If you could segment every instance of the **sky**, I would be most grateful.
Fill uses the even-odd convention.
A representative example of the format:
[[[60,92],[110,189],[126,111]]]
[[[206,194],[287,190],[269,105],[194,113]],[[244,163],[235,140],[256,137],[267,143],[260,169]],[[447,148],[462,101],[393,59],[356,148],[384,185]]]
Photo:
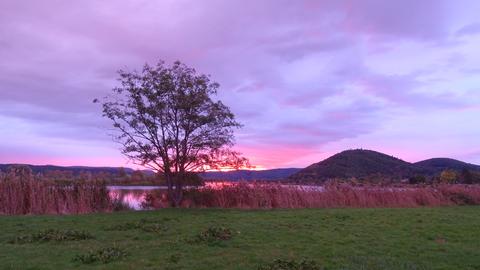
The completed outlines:
[[[101,117],[101,108],[91,100],[107,95],[117,84],[117,69],[136,70],[146,63],[154,64],[161,59],[169,63],[179,60],[220,83],[218,98],[230,107],[244,127],[236,132],[236,150],[241,151],[257,168],[303,167],[343,150],[360,148],[376,150],[413,162],[432,157],[449,157],[480,164],[480,2],[475,0],[390,0],[318,0],[314,1],[252,0],[157,1],[93,0],[71,1],[1,0],[0,8],[0,163],[17,163],[100,166],[134,166],[119,152],[119,146],[111,139],[111,123]]]

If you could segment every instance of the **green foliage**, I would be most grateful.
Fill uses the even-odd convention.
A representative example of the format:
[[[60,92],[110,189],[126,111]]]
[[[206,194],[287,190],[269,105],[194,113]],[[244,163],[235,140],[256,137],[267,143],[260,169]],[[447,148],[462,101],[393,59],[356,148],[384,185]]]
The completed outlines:
[[[127,254],[124,250],[117,247],[106,247],[108,248],[103,248],[98,250],[89,252],[85,254],[75,256],[73,260],[73,261],[77,261],[82,263],[85,264],[91,264],[99,262],[105,264],[115,261],[120,260],[127,256]]]
[[[316,261],[303,259],[298,261],[294,260],[277,259],[272,262],[268,264],[259,267],[258,270],[319,270],[324,269],[319,265],[315,262]]]
[[[11,240],[10,243],[19,244],[31,243],[40,242],[49,242],[53,241],[57,242],[70,241],[75,241],[93,239],[95,238],[89,233],[83,231],[71,230],[64,230],[48,229],[43,231],[42,231],[28,235],[18,236]]]
[[[453,170],[448,169],[443,171],[442,171],[440,175],[440,182],[443,183],[448,183],[446,184],[454,183],[458,180],[458,176],[457,172]]]

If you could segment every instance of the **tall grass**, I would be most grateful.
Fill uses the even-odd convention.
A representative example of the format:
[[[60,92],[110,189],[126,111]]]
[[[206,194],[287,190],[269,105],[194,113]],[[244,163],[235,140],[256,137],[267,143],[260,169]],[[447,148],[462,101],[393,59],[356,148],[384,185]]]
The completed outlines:
[[[64,183],[62,184],[39,178],[30,176],[19,176],[10,174],[0,177],[0,215],[50,214],[74,214],[109,211],[112,206],[106,185],[102,182],[92,181],[84,181]]]
[[[272,184],[238,184],[219,188],[205,188],[186,191],[183,207],[205,207],[257,209],[262,208],[346,208],[405,207],[440,206],[463,205],[473,205],[480,204],[480,186],[446,185],[437,186],[394,188],[382,187],[354,187],[347,185],[327,185],[322,190],[296,186],[287,186]],[[159,193],[155,193],[147,197],[146,205],[155,208],[166,207],[165,196]]]

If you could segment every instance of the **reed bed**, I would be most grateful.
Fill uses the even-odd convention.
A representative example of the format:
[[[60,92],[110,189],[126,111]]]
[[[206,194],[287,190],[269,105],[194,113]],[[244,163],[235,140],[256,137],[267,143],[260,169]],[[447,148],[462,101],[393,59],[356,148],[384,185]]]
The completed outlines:
[[[80,181],[60,184],[43,179],[39,179],[35,177],[29,177],[25,178],[19,177],[7,177],[0,178],[0,215],[54,214],[81,214],[86,213],[110,211],[112,207],[112,203],[109,196],[107,187],[103,182],[93,181]]]
[[[320,189],[297,186],[287,186],[275,184],[249,184],[241,183],[236,185],[224,186],[217,188],[205,188],[186,191],[182,207],[205,208],[209,207],[218,208],[269,209],[280,208],[373,208],[396,207],[428,207],[463,205],[480,205],[480,185],[448,185],[413,187],[356,187],[348,185],[327,185]],[[156,208],[168,207],[165,194],[158,192],[147,196],[145,207]]]

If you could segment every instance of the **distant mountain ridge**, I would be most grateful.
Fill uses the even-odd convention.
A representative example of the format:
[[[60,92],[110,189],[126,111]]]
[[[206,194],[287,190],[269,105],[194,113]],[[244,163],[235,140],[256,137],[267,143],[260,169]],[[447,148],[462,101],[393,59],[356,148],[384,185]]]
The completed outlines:
[[[351,178],[384,177],[390,179],[396,180],[408,178],[417,175],[434,176],[446,169],[450,169],[458,171],[465,169],[476,171],[480,171],[480,166],[459,161],[454,159],[442,158],[434,158],[414,163],[410,163],[395,157],[371,150],[356,149],[354,150],[347,150],[336,154],[322,161],[315,163],[292,175],[288,178],[295,181],[303,181],[314,180],[321,181],[331,179],[347,179]]]
[[[68,166],[46,165],[41,165],[19,164],[0,164],[0,170],[5,172],[9,167],[19,165],[29,166],[32,170],[33,173],[42,173],[48,171],[70,171],[76,174],[82,172],[86,172],[97,173],[104,172],[118,174],[123,170],[127,173],[131,173],[135,171],[131,168],[115,167],[100,167],[78,166]]]
[[[204,180],[222,180],[233,181],[270,180],[278,180],[285,179],[292,174],[301,170],[301,168],[279,168],[281,169],[259,170],[248,170],[226,171],[216,171],[204,172],[199,174]],[[128,174],[132,174],[135,170],[130,168],[116,167],[99,167],[77,166],[67,166],[45,165],[15,164],[0,164],[0,171],[6,171],[10,166],[19,165],[23,165],[28,166],[32,169],[33,173],[43,173],[47,171],[70,171],[76,174],[83,172],[97,173],[104,172],[114,174],[119,174],[123,171]],[[153,174],[153,172],[149,170],[143,170],[141,171],[147,174]]]
[[[243,181],[262,180],[266,181],[287,179],[291,175],[301,170],[300,168],[279,168],[281,169],[257,170],[248,170],[226,171],[215,171],[200,173],[200,176],[206,180],[218,180],[239,181]]]
[[[472,164],[449,158],[434,158],[412,163],[407,162],[398,158],[379,152],[371,150],[356,149],[354,150],[347,150],[336,154],[322,161],[313,164],[303,169],[297,168],[286,168],[262,170],[213,171],[200,173],[199,175],[206,180],[247,181],[257,180],[270,181],[287,180],[296,182],[311,181],[322,181],[330,179],[338,179],[363,178],[372,177],[394,179],[398,180],[407,178],[418,175],[431,176],[439,175],[443,170],[450,169],[458,171],[465,169],[472,171],[480,172],[480,165]],[[71,171],[75,174],[82,172],[89,172],[94,173],[105,172],[113,174],[120,174],[122,171],[128,174],[132,174],[135,170],[130,168],[114,167],[63,166],[47,165],[36,165],[20,164],[29,166],[34,173],[39,173],[56,170],[65,171]],[[8,167],[19,164],[0,164],[0,171],[6,171]],[[142,170],[147,174],[153,174],[153,172],[148,170]]]

